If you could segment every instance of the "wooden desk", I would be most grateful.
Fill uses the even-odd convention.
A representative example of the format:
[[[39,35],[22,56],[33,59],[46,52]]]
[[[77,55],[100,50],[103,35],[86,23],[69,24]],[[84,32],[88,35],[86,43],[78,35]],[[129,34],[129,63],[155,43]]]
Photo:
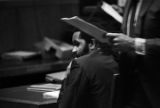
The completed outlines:
[[[45,80],[45,76],[46,74],[55,72],[65,70],[68,64],[68,61],[61,61],[49,59],[45,60],[39,59],[37,60],[21,61],[16,62],[14,61],[0,61],[0,88],[15,86],[24,85],[28,85],[28,84],[44,82]]]
[[[27,88],[29,86],[21,86],[17,87],[1,89],[0,92],[0,108],[58,108],[56,102],[57,104],[57,99],[44,99],[42,94],[44,93],[42,92],[28,91]]]
[[[4,61],[6,60],[0,61],[0,78],[5,77],[12,77],[16,76],[27,75],[37,73],[44,73],[42,72],[48,73],[49,71],[51,72],[58,71],[66,69],[67,64],[68,66],[68,61],[63,61],[48,59],[47,60],[37,59],[37,60],[21,61]]]

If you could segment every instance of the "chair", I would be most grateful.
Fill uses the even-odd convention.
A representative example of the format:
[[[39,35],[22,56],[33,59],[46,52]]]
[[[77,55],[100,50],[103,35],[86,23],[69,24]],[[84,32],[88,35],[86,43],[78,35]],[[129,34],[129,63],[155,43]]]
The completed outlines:
[[[109,104],[110,102],[109,108],[113,108],[114,105],[112,104],[114,104],[115,94],[116,85],[118,77],[120,76],[119,73],[115,73],[114,75],[113,73],[113,77],[111,83],[111,91],[110,100]]]

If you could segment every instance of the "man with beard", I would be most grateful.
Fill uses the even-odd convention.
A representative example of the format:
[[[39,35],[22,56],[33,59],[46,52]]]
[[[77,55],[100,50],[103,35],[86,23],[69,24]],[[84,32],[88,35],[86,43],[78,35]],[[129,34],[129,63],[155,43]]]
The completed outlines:
[[[63,89],[61,89],[60,95],[58,100],[58,104],[59,108],[111,108],[112,104],[112,83],[114,75],[114,74],[118,73],[118,65],[114,58],[112,54],[111,47],[108,43],[102,43],[88,36],[85,36],[85,41],[87,37],[89,41],[86,41],[89,46],[89,53],[88,53],[73,60],[71,66],[70,71],[63,83]]]

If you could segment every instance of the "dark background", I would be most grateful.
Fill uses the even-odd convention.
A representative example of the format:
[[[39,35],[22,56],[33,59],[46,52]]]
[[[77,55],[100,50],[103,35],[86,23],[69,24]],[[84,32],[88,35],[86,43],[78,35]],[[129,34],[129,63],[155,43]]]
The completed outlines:
[[[96,4],[97,0],[87,0],[89,1],[84,0],[78,1],[80,0],[0,0],[0,53],[7,52],[5,51],[24,50],[34,50],[34,44],[39,41],[40,41],[46,36],[48,37],[57,39],[67,41],[67,39],[71,37],[72,29],[71,27],[64,23],[60,21],[61,16],[62,17],[69,17],[77,15],[79,15],[81,8],[84,6],[92,4],[92,5]]]

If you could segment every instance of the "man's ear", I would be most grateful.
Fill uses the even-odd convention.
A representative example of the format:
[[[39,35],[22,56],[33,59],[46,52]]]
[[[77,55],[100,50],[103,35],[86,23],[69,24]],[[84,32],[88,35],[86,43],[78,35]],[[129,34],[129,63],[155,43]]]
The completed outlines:
[[[95,49],[96,43],[95,39],[92,39],[92,43],[89,43],[89,49],[91,50]]]

